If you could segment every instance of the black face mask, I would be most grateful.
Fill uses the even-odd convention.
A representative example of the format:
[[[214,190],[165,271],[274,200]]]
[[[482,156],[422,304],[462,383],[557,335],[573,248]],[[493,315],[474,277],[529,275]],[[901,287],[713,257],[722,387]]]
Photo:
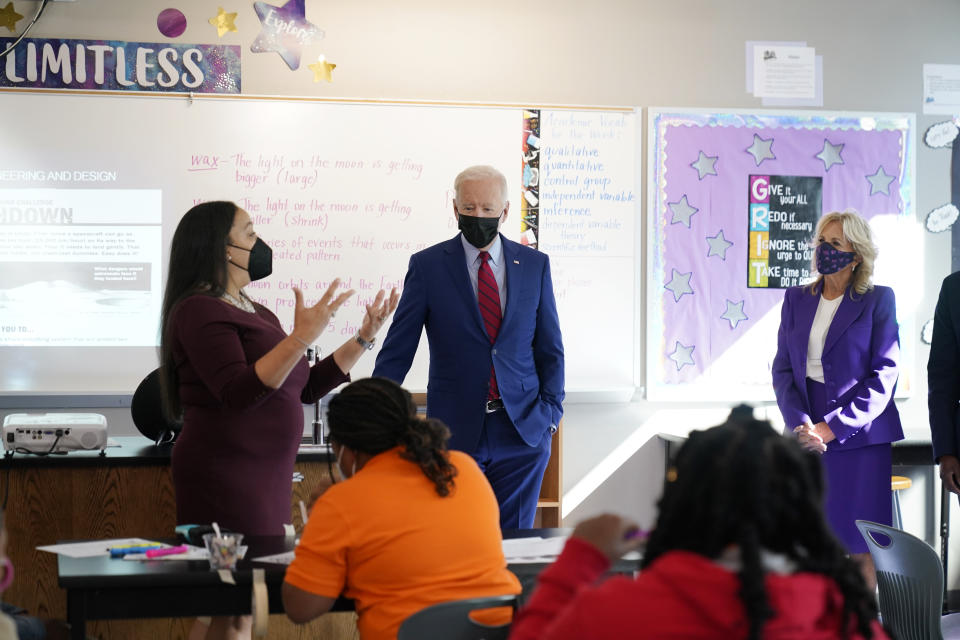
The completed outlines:
[[[492,218],[488,217],[471,216],[460,213],[458,216],[458,226],[463,235],[470,244],[479,249],[487,246],[494,240],[498,233],[499,224],[501,217]]]
[[[250,252],[247,269],[245,269],[234,263],[238,268],[247,270],[251,281],[256,281],[264,278],[268,276],[272,273],[272,250],[262,239],[258,238],[251,249],[247,249],[228,243],[228,246]]]

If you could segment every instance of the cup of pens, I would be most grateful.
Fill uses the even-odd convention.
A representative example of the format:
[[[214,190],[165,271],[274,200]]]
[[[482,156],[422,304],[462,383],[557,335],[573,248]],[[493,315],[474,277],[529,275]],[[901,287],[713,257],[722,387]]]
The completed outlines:
[[[220,536],[216,533],[205,533],[203,537],[204,544],[209,554],[210,567],[215,570],[224,569],[234,569],[239,558],[241,541],[244,535],[236,533],[224,533]]]

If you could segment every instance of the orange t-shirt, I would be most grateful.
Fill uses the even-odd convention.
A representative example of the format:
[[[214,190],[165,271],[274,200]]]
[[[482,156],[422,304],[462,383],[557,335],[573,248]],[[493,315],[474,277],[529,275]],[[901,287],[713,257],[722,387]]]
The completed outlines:
[[[436,493],[435,487],[416,464],[400,457],[400,447],[376,455],[349,480],[334,485],[316,501],[285,579],[289,584],[316,595],[334,598],[341,594],[355,601],[360,635],[363,640],[395,639],[400,623],[412,614],[432,604],[466,598],[520,593],[519,581],[506,567],[499,524],[499,511],[494,493],[474,460],[462,452],[450,451],[450,461],[458,470],[451,493],[443,498]]]

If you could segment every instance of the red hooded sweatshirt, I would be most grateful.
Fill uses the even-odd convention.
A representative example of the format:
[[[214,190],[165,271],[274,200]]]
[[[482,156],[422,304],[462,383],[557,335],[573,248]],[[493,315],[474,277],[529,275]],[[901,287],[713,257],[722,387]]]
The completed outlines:
[[[739,593],[739,579],[737,575],[700,555],[682,550],[665,553],[634,579],[618,575],[597,584],[598,580],[609,567],[609,561],[600,551],[585,541],[571,537],[557,561],[540,575],[537,587],[528,604],[519,611],[512,626],[510,640],[622,639],[629,638],[672,638],[690,640],[733,640],[747,637],[748,621]],[[765,582],[768,601],[776,614],[764,625],[764,640],[841,640],[843,597],[835,583],[821,574],[799,572],[787,575],[768,573]],[[876,620],[872,622],[873,639],[890,640]],[[851,625],[849,639],[863,639]]]

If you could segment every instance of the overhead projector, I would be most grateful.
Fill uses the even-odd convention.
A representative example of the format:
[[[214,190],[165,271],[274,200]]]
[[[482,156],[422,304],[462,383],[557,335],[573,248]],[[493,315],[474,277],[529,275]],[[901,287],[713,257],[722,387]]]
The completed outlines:
[[[65,453],[71,451],[104,449],[107,444],[107,423],[104,415],[93,413],[16,413],[8,415],[4,418],[2,436],[4,449],[8,452],[49,453]]]

